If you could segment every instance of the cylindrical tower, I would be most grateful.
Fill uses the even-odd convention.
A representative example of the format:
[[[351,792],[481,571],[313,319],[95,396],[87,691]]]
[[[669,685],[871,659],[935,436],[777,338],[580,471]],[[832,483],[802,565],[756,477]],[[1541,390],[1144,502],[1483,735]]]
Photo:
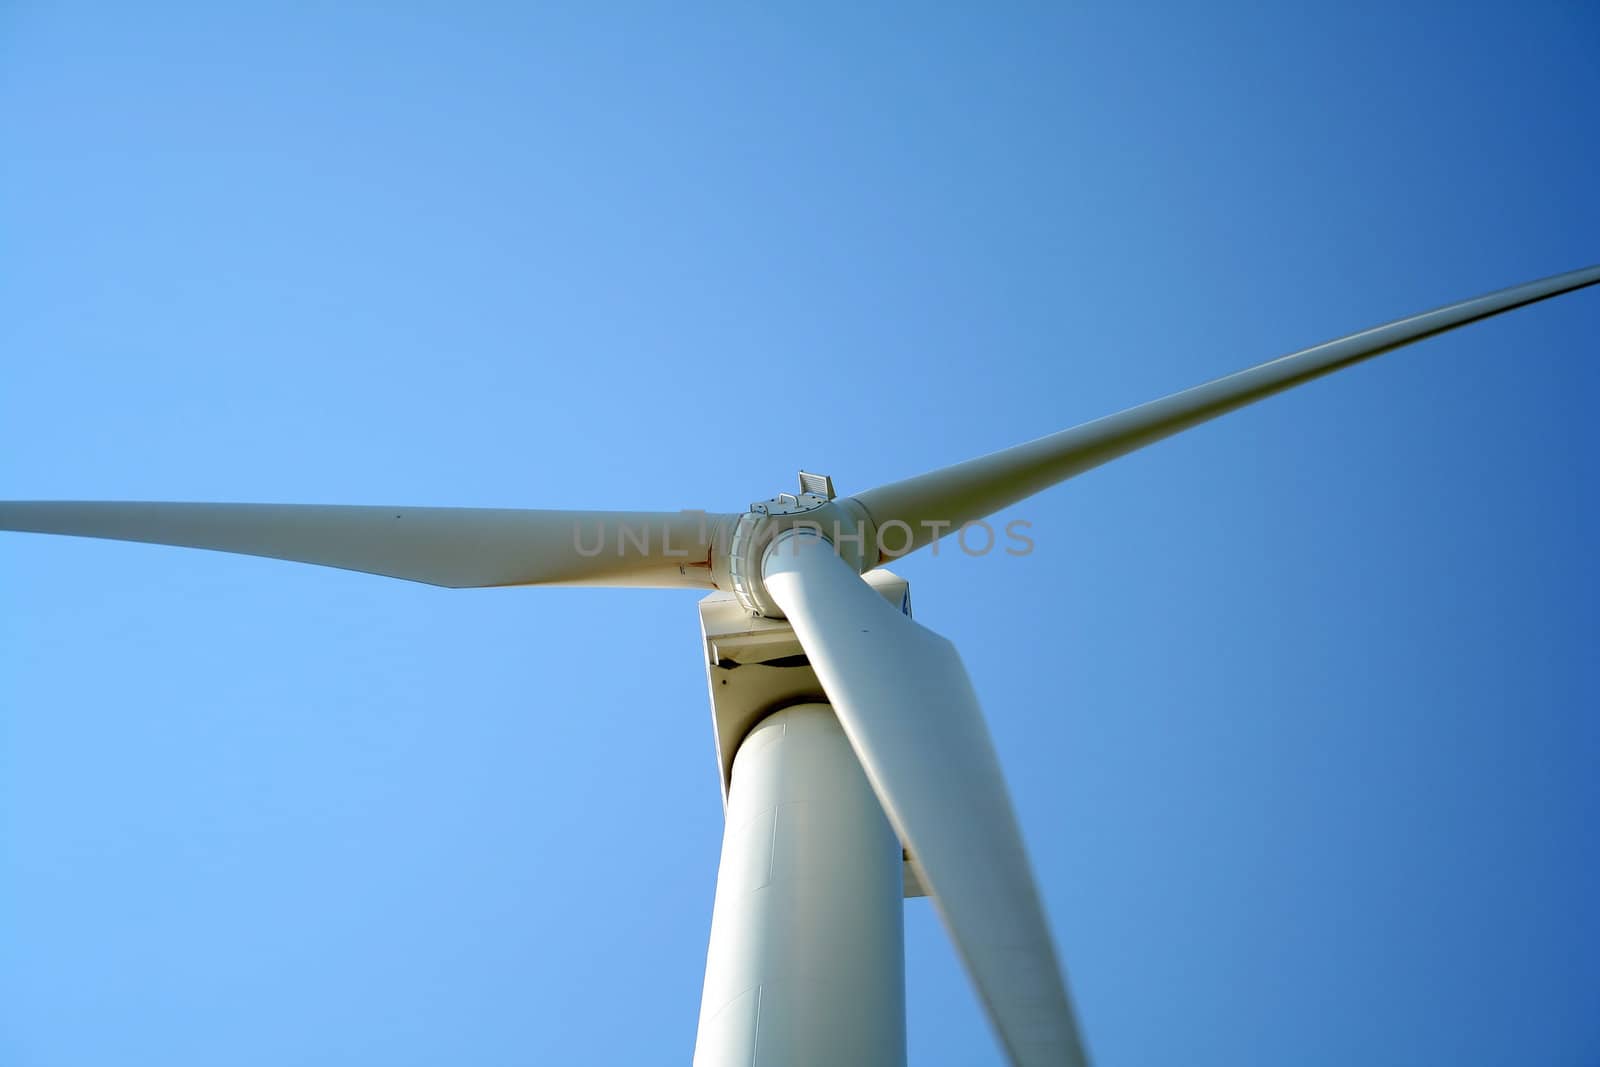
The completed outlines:
[[[841,1067],[905,1064],[902,849],[830,707],[819,703],[787,707],[763,719],[742,742],[733,765],[694,1063],[699,1067]]]

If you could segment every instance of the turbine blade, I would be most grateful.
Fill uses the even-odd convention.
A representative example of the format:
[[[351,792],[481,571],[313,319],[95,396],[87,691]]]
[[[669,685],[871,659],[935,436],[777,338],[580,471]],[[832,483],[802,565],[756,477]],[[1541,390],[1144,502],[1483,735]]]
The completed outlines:
[[[209,503],[52,502],[0,502],[0,530],[63,534],[208,549],[316,564],[455,588],[518,585],[567,585],[713,588],[708,561],[716,517],[700,512],[626,512]]]
[[[899,612],[870,587],[820,539],[798,535],[774,544],[764,568],[766,588],[788,617],[890,821],[910,849],[1013,1065],[1086,1065],[1076,1021],[1010,800],[976,695],[952,644]]]
[[[892,555],[906,554],[971,521],[980,519],[1098,465],[1269,396],[1403,346],[1523,306],[1599,283],[1600,265],[1513,287],[1396,321],[1306,349],[1121,412],[1010,448],[870,490],[854,497],[880,529],[887,522],[904,522],[911,530],[908,547]]]

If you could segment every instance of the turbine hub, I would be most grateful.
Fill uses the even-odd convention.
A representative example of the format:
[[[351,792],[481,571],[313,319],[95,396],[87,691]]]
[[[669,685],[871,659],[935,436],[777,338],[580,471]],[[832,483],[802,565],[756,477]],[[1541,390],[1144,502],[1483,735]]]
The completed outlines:
[[[767,593],[762,577],[762,560],[769,545],[783,532],[796,528],[813,529],[861,574],[877,559],[865,549],[874,542],[875,532],[864,509],[852,499],[837,500],[830,477],[802,471],[799,476],[799,493],[781,493],[767,500],[751,503],[749,511],[739,516],[734,524],[726,552],[716,555],[716,561],[726,563],[715,576],[718,587],[730,588],[741,607],[753,617],[784,618],[782,611]]]

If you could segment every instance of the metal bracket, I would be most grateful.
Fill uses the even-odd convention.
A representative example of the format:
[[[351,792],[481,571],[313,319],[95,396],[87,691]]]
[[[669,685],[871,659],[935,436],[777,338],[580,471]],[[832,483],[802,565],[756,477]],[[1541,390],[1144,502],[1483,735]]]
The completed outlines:
[[[831,477],[827,475],[816,474],[800,470],[799,475],[800,490],[802,494],[819,496],[826,500],[832,500],[836,496]]]
[[[750,511],[761,515],[776,516],[800,514],[820,508],[835,498],[831,477],[802,471],[799,475],[800,489],[798,493],[781,492],[768,500],[750,504]]]

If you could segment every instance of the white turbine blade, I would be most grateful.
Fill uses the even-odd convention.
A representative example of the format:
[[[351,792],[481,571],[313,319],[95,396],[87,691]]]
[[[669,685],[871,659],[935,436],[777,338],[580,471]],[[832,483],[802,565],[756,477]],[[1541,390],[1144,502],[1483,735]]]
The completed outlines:
[[[712,587],[709,560],[714,517],[701,512],[626,512],[209,503],[51,502],[0,502],[0,530],[74,535],[208,549],[323,565],[456,588],[538,584],[645,587]]]
[[[1251,403],[1389,351],[1500,313],[1599,283],[1600,265],[1510,288],[1383,325],[1301,351],[1034,441],[867,491],[855,496],[878,527],[897,520],[910,528],[909,546],[894,555],[912,551],[969,522],[980,519],[1091,468]],[[898,546],[903,537],[898,533],[889,540]]]
[[[1012,1063],[1024,1067],[1087,1064],[1072,1008],[1010,800],[976,695],[951,642],[900,614],[818,538],[799,535],[777,543],[768,554],[764,572],[767,589],[788,617],[891,823],[911,851]]]

